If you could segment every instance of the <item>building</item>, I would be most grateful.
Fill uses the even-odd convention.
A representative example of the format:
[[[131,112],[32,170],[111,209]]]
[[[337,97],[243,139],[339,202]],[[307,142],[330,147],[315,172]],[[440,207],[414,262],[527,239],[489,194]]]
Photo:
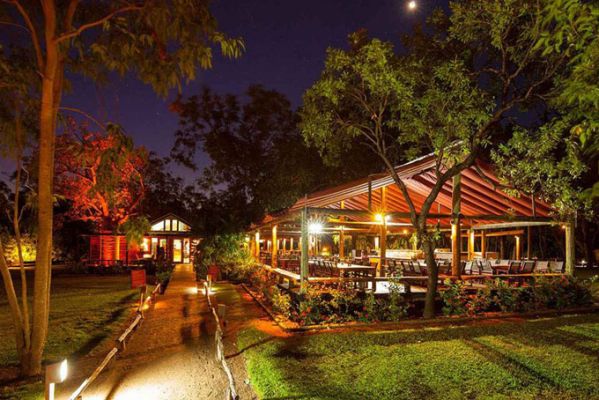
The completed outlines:
[[[150,231],[146,233],[141,244],[136,245],[128,244],[124,235],[116,235],[112,233],[100,233],[88,235],[89,248],[86,263],[91,266],[131,265],[145,259],[154,259],[161,257],[174,263],[188,263],[192,261],[192,255],[200,239],[192,233],[192,227],[190,223],[171,212],[152,221]]]

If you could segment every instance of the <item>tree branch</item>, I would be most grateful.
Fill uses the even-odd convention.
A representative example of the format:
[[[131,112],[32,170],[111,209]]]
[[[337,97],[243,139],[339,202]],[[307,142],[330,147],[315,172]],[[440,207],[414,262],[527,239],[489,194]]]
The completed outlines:
[[[75,30],[61,35],[55,39],[56,43],[60,43],[64,41],[78,36],[83,32],[94,27],[101,25],[115,16],[122,13],[133,11],[137,11],[143,9],[143,6],[139,5],[130,5],[118,9],[95,21],[81,25],[80,27]]]
[[[6,2],[14,5],[22,16],[29,31],[31,36],[36,56],[37,63],[39,71],[43,71],[44,62],[43,55],[35,27],[29,15],[22,5],[18,0],[3,0]]]

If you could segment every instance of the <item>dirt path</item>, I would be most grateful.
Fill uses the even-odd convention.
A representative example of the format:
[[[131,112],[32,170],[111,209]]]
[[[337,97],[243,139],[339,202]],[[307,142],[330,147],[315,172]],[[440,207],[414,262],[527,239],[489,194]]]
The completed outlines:
[[[99,400],[166,399],[223,399],[227,382],[226,377],[215,357],[214,335],[215,329],[214,320],[203,293],[197,293],[194,273],[190,265],[181,264],[176,267],[165,295],[157,297],[157,301],[146,311],[144,323],[133,335],[127,345],[126,351],[120,355],[84,394],[85,399]],[[251,326],[275,336],[287,336],[265,313],[240,286],[225,282],[220,282],[214,285],[213,303],[226,304],[227,308],[225,322],[225,353],[234,376],[241,400],[257,399],[248,382],[243,351],[236,346],[236,336],[240,329]],[[57,399],[64,400],[95,367],[109,349],[103,350],[83,359],[71,368],[73,379],[57,388]]]
[[[85,399],[107,399],[222,399],[226,382],[225,376],[214,358],[214,328],[213,319],[204,296],[196,294],[195,275],[190,265],[181,264],[176,267],[165,295],[157,297],[157,302],[145,313],[146,317],[142,325],[127,344],[127,350],[99,378],[85,393]]]

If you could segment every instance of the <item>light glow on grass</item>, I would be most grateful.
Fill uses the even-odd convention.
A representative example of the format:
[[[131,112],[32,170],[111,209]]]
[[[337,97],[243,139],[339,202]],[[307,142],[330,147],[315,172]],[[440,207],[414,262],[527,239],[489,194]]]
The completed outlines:
[[[238,337],[238,349],[244,349],[251,382],[259,398],[280,398],[333,399],[356,398],[364,399],[467,398],[599,398],[599,383],[595,372],[599,366],[596,352],[599,347],[599,315],[568,316],[514,323],[489,323],[464,326],[424,328],[395,331],[336,332],[285,338],[273,337],[254,329],[242,331]]]

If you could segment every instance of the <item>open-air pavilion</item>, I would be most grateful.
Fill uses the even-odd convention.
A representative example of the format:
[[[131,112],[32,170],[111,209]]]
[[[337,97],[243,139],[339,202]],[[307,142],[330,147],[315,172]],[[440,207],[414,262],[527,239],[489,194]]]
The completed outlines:
[[[251,228],[250,249],[262,265],[292,285],[299,283],[302,288],[309,282],[331,282],[348,280],[366,283],[365,287],[377,287],[374,282],[384,282],[391,276],[396,274],[422,288],[427,274],[422,252],[418,247],[409,218],[409,209],[402,194],[388,173],[380,173],[307,195],[289,208],[267,216],[260,224]],[[440,267],[440,278],[459,277],[465,279],[519,276],[539,274],[571,274],[574,269],[574,229],[572,221],[556,221],[551,205],[524,195],[516,197],[507,194],[490,166],[479,160],[442,188],[430,212],[428,222],[431,229],[440,231],[443,245],[437,249],[435,256]],[[436,160],[434,155],[428,155],[396,167],[397,174],[405,183],[418,213],[436,181],[434,169]],[[541,226],[552,226],[563,231],[565,248],[563,260],[535,260],[532,253],[532,237]]]

